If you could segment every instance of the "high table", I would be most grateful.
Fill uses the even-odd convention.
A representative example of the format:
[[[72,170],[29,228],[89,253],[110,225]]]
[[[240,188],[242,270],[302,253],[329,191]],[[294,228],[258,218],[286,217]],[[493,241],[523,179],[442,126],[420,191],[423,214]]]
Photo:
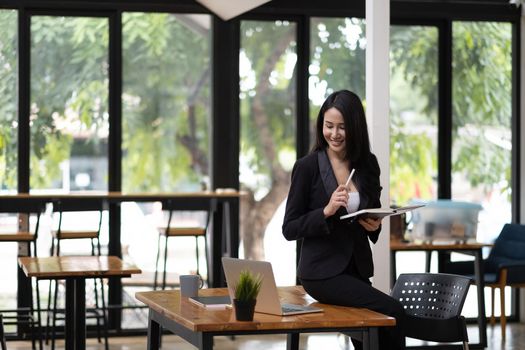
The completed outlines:
[[[279,295],[284,302],[305,305],[313,303],[316,307],[322,308],[325,312],[298,315],[294,316],[278,316],[259,313],[255,313],[254,322],[244,322],[236,321],[234,311],[230,309],[222,310],[208,310],[191,302],[185,297],[180,297],[180,290],[173,290],[142,292],[135,293],[136,298],[149,306],[148,346],[149,350],[159,349],[161,327],[170,331],[181,337],[201,350],[208,350],[213,348],[213,337],[219,335],[276,334],[287,334],[287,349],[298,349],[300,333],[337,332],[351,333],[362,340],[364,349],[379,349],[378,342],[378,327],[395,326],[395,318],[391,317],[366,309],[330,305],[317,303],[307,295],[301,286],[279,287]],[[198,294],[202,296],[221,295],[229,295],[226,288],[200,290]]]
[[[95,198],[107,202],[109,214],[109,230],[108,255],[121,256],[122,252],[121,241],[121,228],[120,207],[121,202],[139,202],[170,201],[184,208],[187,204],[195,207],[200,205],[205,209],[210,208],[210,201],[217,201],[216,209],[212,215],[212,229],[210,233],[210,271],[208,271],[208,280],[211,287],[220,287],[225,286],[222,270],[221,256],[237,257],[239,244],[238,219],[234,214],[237,205],[242,192],[229,189],[218,189],[213,191],[155,193],[133,193],[98,191],[90,191],[66,193],[25,193],[0,195],[0,201],[8,201],[12,199],[43,202],[55,202],[60,201],[62,205],[67,205],[67,201],[77,201],[84,198]],[[122,305],[121,283],[120,279],[109,279],[108,301],[110,305]],[[18,283],[18,297],[22,302],[23,306],[29,306],[31,301],[22,299],[23,291],[31,289],[30,283],[19,270]],[[119,328],[121,321],[121,313],[116,309],[110,309],[109,328]]]
[[[217,201],[217,207],[212,216],[213,224],[210,239],[211,243],[210,256],[211,264],[208,279],[211,287],[218,287],[225,286],[222,271],[221,256],[237,257],[239,244],[238,225],[232,215],[231,204],[237,203],[242,192],[225,189],[212,191],[157,193],[134,193],[95,191],[64,193],[24,193],[9,195],[0,195],[0,200],[21,199],[31,201],[54,202],[60,201],[64,206],[69,201],[77,201],[82,198],[99,199],[107,202],[109,211],[109,236],[108,251],[110,255],[121,256],[120,233],[120,215],[116,215],[118,206],[123,202],[139,202],[170,201],[178,206],[183,210],[185,206],[197,207],[201,205],[203,209],[208,209],[211,201]]]
[[[86,339],[86,325],[85,320],[86,316],[85,299],[85,280],[89,278],[124,277],[129,277],[133,274],[138,274],[142,271],[135,266],[127,263],[115,256],[54,256],[41,258],[35,257],[20,257],[18,260],[20,266],[28,277],[33,277],[39,279],[64,279],[66,284],[65,327],[65,348],[69,350],[84,350]]]
[[[447,252],[455,252],[474,256],[474,264],[475,280],[477,287],[478,315],[477,320],[479,332],[479,344],[471,344],[471,348],[485,348],[487,344],[486,322],[485,311],[483,267],[482,260],[482,248],[491,246],[493,244],[474,242],[461,242],[457,243],[437,242],[436,243],[428,242],[417,243],[415,242],[406,242],[395,240],[390,240],[391,276],[392,286],[397,278],[396,267],[396,253],[402,251],[424,251],[426,254],[426,260],[425,271],[430,272],[430,263],[431,253],[435,251]]]

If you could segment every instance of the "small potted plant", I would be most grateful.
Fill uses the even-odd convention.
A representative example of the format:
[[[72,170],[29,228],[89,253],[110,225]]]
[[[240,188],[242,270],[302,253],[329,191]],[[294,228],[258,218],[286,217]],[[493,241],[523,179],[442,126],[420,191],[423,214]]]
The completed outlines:
[[[239,321],[252,321],[254,314],[257,296],[260,290],[262,283],[262,277],[259,275],[255,275],[247,269],[240,272],[238,283],[234,287],[234,293],[235,297],[233,301],[235,310],[236,319]]]

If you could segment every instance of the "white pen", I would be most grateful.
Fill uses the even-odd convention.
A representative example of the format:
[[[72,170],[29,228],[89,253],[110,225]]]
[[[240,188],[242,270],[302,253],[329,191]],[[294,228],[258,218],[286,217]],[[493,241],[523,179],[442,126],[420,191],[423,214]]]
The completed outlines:
[[[345,187],[349,187],[348,186],[355,172],[355,168],[353,169],[352,170],[345,184]]]

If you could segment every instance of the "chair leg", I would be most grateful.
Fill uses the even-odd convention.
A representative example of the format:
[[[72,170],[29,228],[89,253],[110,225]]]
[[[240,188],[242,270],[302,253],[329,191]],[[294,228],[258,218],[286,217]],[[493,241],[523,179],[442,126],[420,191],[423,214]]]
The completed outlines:
[[[463,344],[463,349],[465,350],[469,350],[469,347],[468,342],[464,341]]]
[[[6,342],[5,338],[3,322],[2,316],[0,313],[0,339],[1,349],[3,350],[7,350]]]
[[[166,234],[165,238],[164,257],[163,270],[162,289],[163,290],[165,290],[166,284],[167,267],[168,251],[168,237]]]
[[[500,306],[501,310],[500,314],[501,314],[500,318],[501,328],[501,337],[503,342],[505,342],[506,336],[506,324],[505,303],[505,287],[504,285],[500,285]]]
[[[159,234],[158,240],[157,251],[156,262],[155,266],[154,279],[154,284],[153,289],[155,290],[157,289],[158,279],[158,267],[160,255],[161,245],[161,235]]]
[[[197,275],[201,276],[200,272],[199,255],[199,244],[198,240],[199,236],[195,236],[195,243],[196,261],[196,267],[197,267],[196,271]]]
[[[206,278],[206,282],[208,289],[209,287],[209,283],[210,267],[208,257],[208,248],[207,237],[205,234],[204,239],[204,252],[206,268],[207,273]]]
[[[490,322],[491,326],[494,326],[495,324],[495,289],[492,285],[490,288],[491,292],[491,313]]]

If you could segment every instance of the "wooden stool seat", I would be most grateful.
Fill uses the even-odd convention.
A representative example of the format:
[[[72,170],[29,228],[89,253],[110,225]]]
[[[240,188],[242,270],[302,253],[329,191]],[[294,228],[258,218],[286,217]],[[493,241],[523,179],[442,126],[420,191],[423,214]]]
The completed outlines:
[[[68,231],[62,230],[59,235],[57,231],[53,232],[52,231],[53,238],[64,239],[97,239],[99,235],[99,231]]]
[[[36,240],[36,237],[34,233],[30,232],[29,232],[19,231],[21,232],[5,233],[0,233],[0,242],[31,242]]]
[[[206,233],[206,228],[202,227],[169,227],[169,229],[165,228],[159,228],[159,231],[161,235],[166,235],[170,237],[175,236],[204,236]]]

